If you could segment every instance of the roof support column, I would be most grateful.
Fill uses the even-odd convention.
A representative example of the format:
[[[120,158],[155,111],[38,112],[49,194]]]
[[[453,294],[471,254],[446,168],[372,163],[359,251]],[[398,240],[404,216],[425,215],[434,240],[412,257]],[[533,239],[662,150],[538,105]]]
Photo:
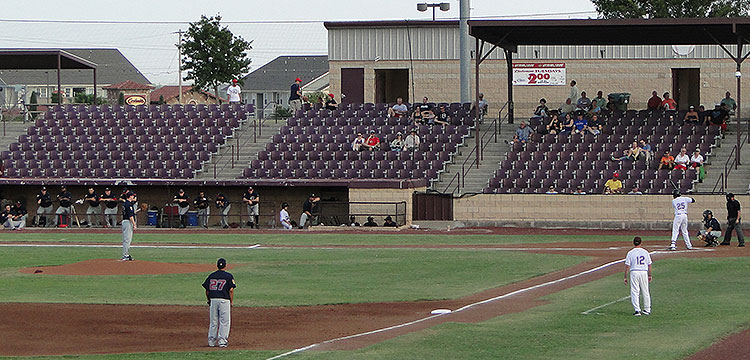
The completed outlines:
[[[480,65],[482,61],[482,53],[484,44],[483,40],[480,47],[480,39],[477,37],[475,40],[475,90],[474,111],[476,131],[476,149],[475,147],[477,168],[479,168],[480,157],[479,153],[481,140],[479,134],[480,109],[479,106],[479,97],[480,89],[479,91],[480,73]]]
[[[741,134],[742,130],[741,121],[741,65],[744,59],[742,57],[743,38],[737,33],[737,46],[736,69],[736,93],[737,99],[736,103],[737,107],[736,109],[737,131],[737,151],[735,165],[735,171],[741,163],[741,153],[740,149],[743,144],[741,138]]]
[[[93,71],[93,94],[94,96],[93,105],[98,105],[97,96],[97,85],[96,68],[94,68]]]
[[[58,104],[61,105],[62,103],[61,82],[61,55],[58,51],[57,58],[57,86],[58,100]]]
[[[508,122],[509,124],[513,124],[514,120],[514,112],[513,89],[513,65],[512,50],[504,49],[507,66],[507,84],[508,104],[507,108]]]

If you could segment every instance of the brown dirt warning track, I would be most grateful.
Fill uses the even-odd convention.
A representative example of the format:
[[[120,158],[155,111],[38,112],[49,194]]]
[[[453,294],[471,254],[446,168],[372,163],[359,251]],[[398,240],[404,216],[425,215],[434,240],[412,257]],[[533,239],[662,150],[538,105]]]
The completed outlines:
[[[621,259],[629,244],[624,243],[565,243],[498,246],[440,246],[471,249],[486,248],[503,248],[544,253],[571,253],[593,257],[590,261],[534,278],[452,300],[443,301],[349,304],[317,306],[263,308],[233,307],[230,349],[279,350],[292,349],[320,343],[315,350],[340,350],[355,349],[447,322],[479,322],[505,314],[521,312],[544,303],[542,297],[622,271],[621,263],[606,266]],[[22,356],[206,350],[207,306],[104,305],[19,303],[0,303],[3,319],[0,323],[0,356]],[[169,264],[140,261],[124,262],[109,260],[92,260],[86,262],[46,268],[27,268],[19,271],[40,276],[51,274],[73,275],[82,270],[88,275],[118,274],[123,271],[129,274],[152,274],[154,270],[137,270],[141,268],[158,269],[166,273],[205,272],[213,270],[213,264]],[[750,331],[743,331],[695,355],[690,359],[714,359],[716,354],[732,354],[727,358],[742,359],[748,354],[746,345],[750,337]],[[729,257],[748,256],[750,251],[734,247],[721,247],[711,251],[698,251],[654,254],[654,259],[673,257]],[[430,317],[430,311],[438,308],[465,309],[450,314]],[[335,341],[331,339],[387,328],[392,329]],[[355,246],[381,248],[389,246]]]

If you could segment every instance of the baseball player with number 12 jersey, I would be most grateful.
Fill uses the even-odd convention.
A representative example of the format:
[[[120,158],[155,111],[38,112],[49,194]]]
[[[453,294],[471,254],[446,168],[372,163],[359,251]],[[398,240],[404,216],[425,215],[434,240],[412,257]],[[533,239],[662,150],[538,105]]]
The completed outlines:
[[[671,244],[668,250],[672,251],[676,250],[676,241],[680,233],[682,233],[686,248],[689,250],[693,250],[688,233],[688,204],[696,202],[694,198],[680,196],[679,190],[675,189],[673,192],[673,196],[672,205],[674,209],[675,216],[673,222]]]
[[[646,315],[650,315],[651,311],[651,302],[649,288],[649,283],[651,280],[651,267],[652,261],[648,252],[640,246],[642,242],[640,236],[633,239],[634,248],[628,252],[625,261],[625,275],[624,282],[627,284],[630,279],[630,292],[631,302],[634,308],[634,316]],[[641,311],[639,294],[642,293],[644,306],[642,313]]]

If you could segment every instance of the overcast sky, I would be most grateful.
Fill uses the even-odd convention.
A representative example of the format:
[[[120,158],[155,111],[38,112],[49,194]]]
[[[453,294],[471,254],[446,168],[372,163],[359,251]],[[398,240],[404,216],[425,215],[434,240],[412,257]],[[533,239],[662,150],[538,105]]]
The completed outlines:
[[[155,84],[177,84],[177,52],[174,45],[177,41],[176,30],[187,28],[187,23],[199,19],[201,15],[220,15],[234,33],[254,42],[250,54],[253,70],[280,55],[318,55],[327,53],[327,36],[322,21],[350,20],[431,19],[431,12],[420,13],[416,9],[417,0],[377,0],[373,1],[351,0],[294,0],[278,1],[256,0],[234,1],[161,0],[153,1],[136,0],[126,1],[92,0],[62,1],[34,1],[0,0],[0,48],[15,47],[79,48],[119,48],[129,60]],[[584,18],[597,16],[590,0],[550,0],[518,1],[472,0],[472,18],[514,17],[531,18]],[[457,18],[459,13],[459,1],[449,0],[452,9],[447,12],[437,12],[437,17],[442,19]],[[75,23],[87,20],[102,21],[157,22],[146,24],[105,24]],[[64,22],[21,22],[8,20],[55,20]],[[262,23],[267,21],[282,23]]]

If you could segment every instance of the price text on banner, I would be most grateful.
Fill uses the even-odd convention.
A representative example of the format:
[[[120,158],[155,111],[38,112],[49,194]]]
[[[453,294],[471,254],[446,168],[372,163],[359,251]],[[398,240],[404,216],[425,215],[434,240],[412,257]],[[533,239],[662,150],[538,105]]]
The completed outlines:
[[[513,65],[513,85],[522,86],[547,86],[551,85],[555,86],[566,85],[566,74],[565,63],[517,63]]]

